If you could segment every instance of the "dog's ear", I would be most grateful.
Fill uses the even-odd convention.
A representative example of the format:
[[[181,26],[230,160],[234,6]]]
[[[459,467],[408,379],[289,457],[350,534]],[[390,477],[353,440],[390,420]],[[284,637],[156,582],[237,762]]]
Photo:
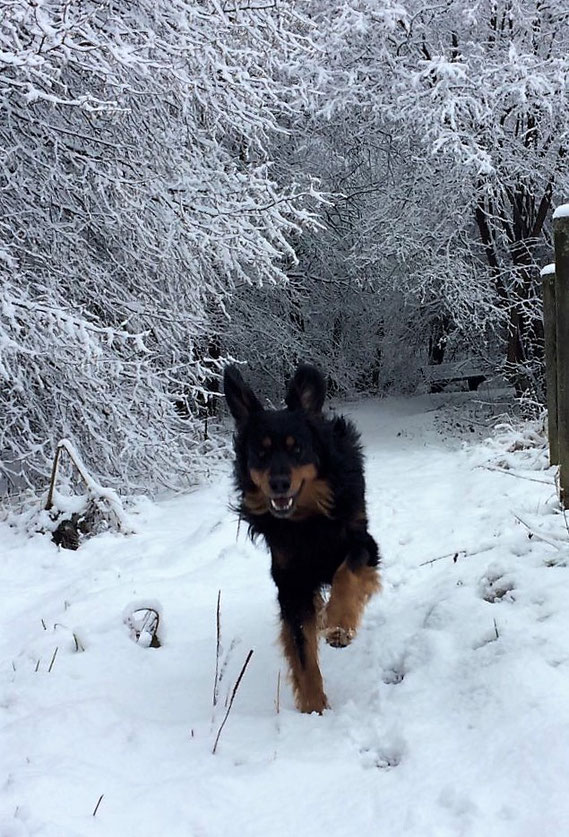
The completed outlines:
[[[238,425],[245,423],[253,413],[261,412],[263,408],[260,402],[251,389],[245,382],[236,366],[227,366],[224,370],[224,374],[223,379],[225,396],[230,412]]]
[[[322,409],[326,395],[326,383],[323,376],[319,370],[312,366],[300,364],[288,386],[285,402],[290,410],[302,409],[308,413],[319,414]]]

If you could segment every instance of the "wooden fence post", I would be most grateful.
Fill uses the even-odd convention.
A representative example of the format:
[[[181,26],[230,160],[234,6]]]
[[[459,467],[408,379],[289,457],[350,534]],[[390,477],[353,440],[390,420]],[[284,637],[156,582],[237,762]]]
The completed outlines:
[[[558,443],[558,407],[557,384],[557,333],[556,310],[556,287],[555,264],[549,264],[543,268],[541,272],[543,296],[543,310],[545,351],[546,385],[548,423],[549,454],[550,466],[559,464]]]
[[[564,509],[569,508],[569,204],[558,207],[554,214],[555,276],[556,317],[557,327],[557,393],[558,401],[557,408],[560,499]]]

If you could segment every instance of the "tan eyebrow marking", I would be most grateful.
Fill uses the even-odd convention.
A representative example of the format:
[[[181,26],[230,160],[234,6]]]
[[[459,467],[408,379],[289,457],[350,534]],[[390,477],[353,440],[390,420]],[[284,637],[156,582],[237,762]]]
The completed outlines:
[[[270,438],[270,437],[267,436],[262,439],[261,443],[263,448],[267,449],[271,447],[272,446],[272,442]]]
[[[296,442],[295,438],[292,436],[287,436],[285,442],[287,448],[291,449],[295,446]]]

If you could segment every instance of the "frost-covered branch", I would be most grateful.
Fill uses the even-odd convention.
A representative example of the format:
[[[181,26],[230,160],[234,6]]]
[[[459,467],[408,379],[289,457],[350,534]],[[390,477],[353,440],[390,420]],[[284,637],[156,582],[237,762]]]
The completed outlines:
[[[228,302],[235,286],[277,285],[285,280],[283,261],[296,258],[290,240],[313,221],[318,195],[308,176],[280,184],[272,172],[268,138],[285,130],[278,120],[300,97],[300,84],[287,81],[288,70],[307,54],[302,16],[286,2],[266,9],[227,9],[218,3],[187,0],[142,0],[121,4],[48,0],[40,4],[0,0],[0,365],[1,397],[0,456],[7,485],[40,484],[49,471],[49,453],[62,436],[77,444],[104,480],[129,491],[161,486],[175,488],[197,481],[223,452],[203,427],[204,411],[223,360],[219,337],[227,326]]]

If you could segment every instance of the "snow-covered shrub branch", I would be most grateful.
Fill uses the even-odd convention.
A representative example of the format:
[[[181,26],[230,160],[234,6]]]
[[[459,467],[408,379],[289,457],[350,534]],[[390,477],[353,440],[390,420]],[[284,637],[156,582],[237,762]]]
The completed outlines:
[[[135,0],[117,3],[2,0],[0,7],[0,143],[1,335],[1,455],[9,482],[35,482],[47,474],[54,443],[64,435],[76,443],[94,471],[130,489],[195,480],[200,470],[195,451],[204,452],[197,403],[205,398],[220,362],[219,329],[228,299],[236,285],[276,284],[284,280],[281,259],[295,260],[289,239],[312,220],[311,206],[318,198],[310,179],[280,187],[271,172],[268,139],[280,129],[277,118],[301,92],[285,81],[287,64],[294,65],[307,48],[300,16],[286,4],[248,11],[213,2]]]

